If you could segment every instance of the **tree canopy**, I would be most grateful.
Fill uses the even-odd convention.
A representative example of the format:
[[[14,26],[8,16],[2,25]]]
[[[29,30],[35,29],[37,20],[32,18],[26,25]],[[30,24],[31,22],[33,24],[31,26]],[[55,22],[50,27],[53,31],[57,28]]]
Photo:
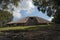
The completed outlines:
[[[19,1],[21,0],[0,0],[0,27],[4,26],[5,24],[13,19],[13,16],[11,12],[8,12],[8,10],[5,10],[9,8],[7,7],[10,3],[16,6],[17,8],[18,2]]]
[[[12,14],[6,11],[1,11],[0,9],[0,27],[5,26],[7,22],[11,21],[13,18]]]
[[[52,21],[56,23],[60,23],[59,19],[60,21],[60,0],[33,0],[35,7],[36,5],[38,10],[43,12],[44,14],[46,12],[49,17],[51,17],[51,16],[55,18],[52,20]]]
[[[8,6],[10,4],[12,4],[17,7],[18,5],[18,1],[21,1],[19,0],[0,0],[0,10],[3,9],[1,10],[8,9],[7,5]]]

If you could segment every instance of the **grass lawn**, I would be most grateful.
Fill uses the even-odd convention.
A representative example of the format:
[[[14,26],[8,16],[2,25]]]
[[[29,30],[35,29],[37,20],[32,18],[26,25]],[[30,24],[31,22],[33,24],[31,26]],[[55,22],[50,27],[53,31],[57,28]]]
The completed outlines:
[[[39,25],[35,26],[20,26],[12,27],[8,27],[0,28],[0,31],[9,30],[25,30],[28,29],[26,30],[31,29],[32,30],[43,27],[48,28],[50,26],[46,25]]]

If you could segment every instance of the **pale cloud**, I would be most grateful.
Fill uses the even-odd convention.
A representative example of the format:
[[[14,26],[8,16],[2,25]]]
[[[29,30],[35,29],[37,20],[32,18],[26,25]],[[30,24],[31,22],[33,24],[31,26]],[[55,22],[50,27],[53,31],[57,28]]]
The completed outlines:
[[[20,4],[21,10],[25,10],[28,14],[32,12],[34,10],[34,6],[32,0],[23,0],[23,2],[22,0]]]
[[[13,15],[14,17],[19,18],[21,17],[21,13],[20,15],[19,12],[14,12]]]
[[[23,17],[20,12],[22,11],[20,10],[25,10],[27,14],[28,13],[29,14],[30,13],[34,10],[34,6],[32,0],[20,0],[22,1],[18,2],[18,6],[16,8],[13,4],[9,4],[8,6],[9,10],[7,11],[11,11],[12,7],[14,9],[13,14],[13,15],[15,18],[19,18]]]
[[[13,13],[13,17],[16,18],[20,18],[21,16],[20,11],[20,7],[18,7],[20,6],[16,7],[12,4],[9,4],[8,7],[8,11]],[[12,10],[13,9],[15,10]]]

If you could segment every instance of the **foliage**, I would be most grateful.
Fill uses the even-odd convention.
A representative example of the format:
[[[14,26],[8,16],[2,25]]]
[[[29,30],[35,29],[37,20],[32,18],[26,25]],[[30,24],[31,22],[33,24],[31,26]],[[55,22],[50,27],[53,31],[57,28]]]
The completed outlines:
[[[51,16],[54,17],[53,22],[57,23],[55,22],[59,23],[58,22],[60,23],[59,19],[60,21],[60,0],[33,0],[35,7],[36,5],[38,10],[43,12],[43,13],[47,12],[47,14],[50,18]]]
[[[16,6],[17,8],[18,4],[18,1],[21,1],[19,0],[0,0],[0,27],[4,26],[7,22],[11,21],[13,17],[11,13],[6,10],[7,9],[9,8],[7,6],[10,4],[12,4]]]
[[[58,9],[58,10],[54,16],[54,19],[52,21],[55,23],[60,23],[60,9]]]
[[[19,0],[0,0],[0,6],[3,10],[8,8],[7,5],[12,4],[16,6],[17,8],[18,4],[18,1],[21,1]]]
[[[1,11],[0,9],[0,27],[4,26],[4,24],[5,26],[7,22],[11,21],[13,17],[12,14],[6,11]]]

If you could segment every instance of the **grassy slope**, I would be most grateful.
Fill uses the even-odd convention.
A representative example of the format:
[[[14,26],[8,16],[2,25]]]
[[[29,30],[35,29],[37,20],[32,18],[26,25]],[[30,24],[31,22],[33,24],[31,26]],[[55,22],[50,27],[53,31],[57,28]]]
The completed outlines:
[[[9,30],[27,30],[25,29],[29,30],[27,29],[35,30],[35,29],[44,27],[47,28],[50,26],[46,25],[39,25],[37,26],[20,26],[12,27],[8,27],[0,28],[0,31]]]

